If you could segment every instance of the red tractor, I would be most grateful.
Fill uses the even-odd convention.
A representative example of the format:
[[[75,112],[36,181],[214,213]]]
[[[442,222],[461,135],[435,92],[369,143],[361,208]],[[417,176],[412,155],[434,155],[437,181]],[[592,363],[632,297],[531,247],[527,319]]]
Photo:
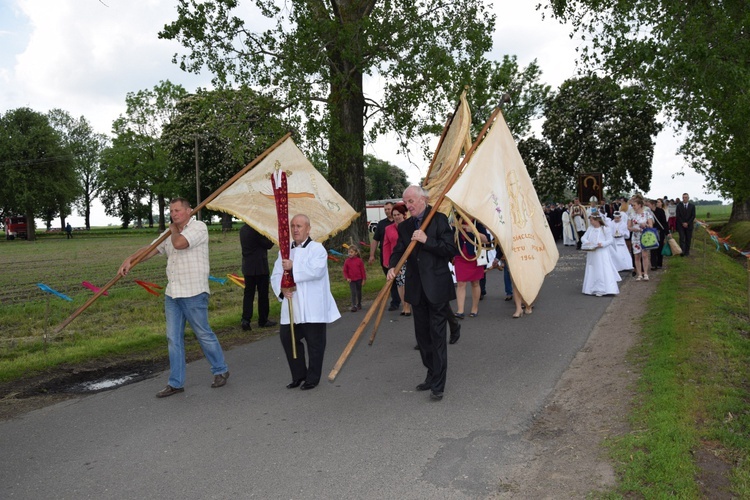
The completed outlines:
[[[5,235],[7,240],[12,240],[16,238],[20,238],[27,239],[27,224],[25,216],[13,216],[4,218]]]

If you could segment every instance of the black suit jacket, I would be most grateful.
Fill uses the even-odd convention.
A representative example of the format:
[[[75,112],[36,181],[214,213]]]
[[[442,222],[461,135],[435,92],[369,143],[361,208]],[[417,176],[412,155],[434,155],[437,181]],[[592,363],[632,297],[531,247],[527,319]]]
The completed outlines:
[[[269,249],[273,247],[274,243],[269,239],[259,233],[253,228],[246,224],[240,230],[240,240],[242,251],[242,271],[243,275],[247,276],[270,275],[267,253]]]
[[[405,281],[405,300],[411,304],[419,306],[423,292],[431,304],[438,304],[454,300],[456,296],[451,273],[448,264],[457,251],[454,241],[453,231],[446,216],[437,212],[425,229],[427,239],[424,244],[418,242],[407,259]],[[407,219],[398,226],[398,239],[390,259],[389,268],[395,267],[411,241],[411,236],[417,228],[413,219]],[[431,207],[427,206],[425,214],[430,213]]]
[[[695,205],[689,201],[687,210],[684,205],[681,201],[676,208],[676,223],[679,228],[683,222],[687,222],[690,229],[692,227],[696,216],[696,212]]]

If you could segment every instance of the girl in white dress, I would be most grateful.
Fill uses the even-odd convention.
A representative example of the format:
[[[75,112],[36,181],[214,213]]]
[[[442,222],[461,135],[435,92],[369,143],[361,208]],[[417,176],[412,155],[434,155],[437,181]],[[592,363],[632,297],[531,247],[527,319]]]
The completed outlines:
[[[586,294],[599,296],[611,294],[619,294],[619,288],[617,284],[621,279],[612,260],[611,252],[608,247],[613,244],[613,238],[608,228],[604,224],[602,216],[597,213],[589,217],[590,225],[582,238],[582,250],[588,250],[582,292]]]
[[[609,247],[612,255],[612,259],[618,272],[625,271],[629,271],[633,269],[633,260],[625,240],[630,237],[630,233],[627,223],[627,219],[619,210],[613,213],[614,220],[606,218],[605,223],[613,237],[614,243]]]

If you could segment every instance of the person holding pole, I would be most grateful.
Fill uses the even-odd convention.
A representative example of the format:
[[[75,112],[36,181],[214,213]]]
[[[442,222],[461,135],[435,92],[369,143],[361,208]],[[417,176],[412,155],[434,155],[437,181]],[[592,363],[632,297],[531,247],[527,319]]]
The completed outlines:
[[[189,201],[183,198],[176,198],[169,201],[171,223],[167,231],[171,231],[170,236],[157,246],[148,251],[150,247],[144,247],[125,259],[118,271],[121,276],[127,275],[137,257],[145,251],[149,252],[137,261],[143,262],[158,254],[167,255],[167,271],[168,282],[165,293],[165,310],[170,370],[168,385],[155,395],[161,399],[184,391],[185,371],[184,329],[186,321],[190,324],[215,377],[211,387],[216,388],[224,386],[230,376],[220,343],[208,323],[208,311],[209,283],[208,230],[204,223],[191,217],[192,210]]]
[[[450,309],[448,303],[457,298],[448,264],[457,252],[452,229],[446,216],[437,211],[425,228],[421,228],[423,221],[433,209],[428,204],[428,194],[421,186],[411,185],[403,192],[403,200],[411,215],[410,219],[399,225],[397,242],[390,259],[387,277],[392,281],[398,273],[397,265],[412,241],[417,243],[407,260],[406,271],[405,300],[412,305],[415,333],[423,365],[428,369],[424,382],[416,386],[417,391],[431,390],[430,399],[436,401],[442,400],[446,383],[447,361],[446,324]]]
[[[321,243],[314,241],[310,238],[311,222],[305,214],[297,214],[290,220],[290,230],[292,241],[288,259],[283,259],[280,251],[271,275],[271,285],[275,295],[282,303],[280,325],[280,339],[285,352],[292,376],[292,382],[285,387],[291,389],[301,386],[302,391],[315,388],[320,381],[326,342],[326,333],[327,323],[331,323],[341,317],[336,303],[331,293],[328,271],[328,253]],[[292,274],[295,285],[294,289],[282,288],[282,276],[286,270]],[[305,348],[302,342],[303,338],[307,346],[309,362],[305,362]]]

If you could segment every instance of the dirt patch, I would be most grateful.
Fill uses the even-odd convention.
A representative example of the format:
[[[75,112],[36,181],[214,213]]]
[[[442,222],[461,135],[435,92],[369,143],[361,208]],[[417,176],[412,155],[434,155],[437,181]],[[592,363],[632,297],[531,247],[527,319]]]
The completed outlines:
[[[549,401],[524,436],[532,449],[532,459],[518,464],[502,478],[498,494],[493,498],[513,498],[520,495],[526,498],[583,498],[593,492],[611,489],[616,483],[616,474],[606,455],[602,441],[629,432],[627,417],[638,375],[636,368],[629,363],[626,354],[637,342],[640,329],[635,318],[639,319],[649,297],[658,284],[659,274],[653,273],[650,282],[636,282],[629,277],[624,278],[619,296],[614,299],[596,326],[585,346],[578,353],[558,383]]]

